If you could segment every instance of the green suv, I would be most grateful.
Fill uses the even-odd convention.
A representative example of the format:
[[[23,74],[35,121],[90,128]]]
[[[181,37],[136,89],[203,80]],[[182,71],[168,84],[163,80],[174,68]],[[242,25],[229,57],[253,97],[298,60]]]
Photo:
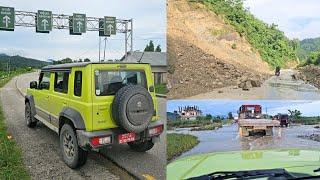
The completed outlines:
[[[30,82],[30,86],[25,97],[25,118],[28,127],[33,128],[40,121],[59,135],[60,139],[60,146],[63,156],[64,161],[69,167],[74,168],[81,166],[86,162],[88,150],[98,150],[101,148],[115,144],[122,144],[127,143],[133,151],[144,152],[150,150],[159,139],[164,127],[159,118],[155,91],[150,64],[125,63],[88,63],[74,63],[59,65],[50,65],[41,69],[39,80]]]

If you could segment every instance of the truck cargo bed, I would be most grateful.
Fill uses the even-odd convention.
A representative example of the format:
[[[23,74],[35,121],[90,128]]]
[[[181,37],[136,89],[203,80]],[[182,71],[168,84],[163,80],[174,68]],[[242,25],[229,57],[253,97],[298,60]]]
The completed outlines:
[[[264,119],[241,119],[238,121],[238,125],[241,127],[251,126],[253,127],[257,126],[262,127],[260,126],[264,127],[268,127],[272,126],[272,127],[276,126],[280,126],[280,122],[276,120]]]

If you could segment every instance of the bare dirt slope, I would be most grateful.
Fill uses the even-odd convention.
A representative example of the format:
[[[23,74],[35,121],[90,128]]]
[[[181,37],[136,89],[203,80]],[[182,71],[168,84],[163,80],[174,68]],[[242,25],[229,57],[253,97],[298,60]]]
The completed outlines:
[[[229,86],[234,86],[238,87],[240,83],[246,81],[246,79],[255,79],[262,82],[266,74],[271,73],[267,63],[263,61],[260,56],[243,37],[238,34],[231,25],[226,24],[221,18],[206,9],[204,5],[197,3],[191,3],[186,0],[168,0],[167,15],[168,13],[168,50],[169,72],[170,72],[168,85],[170,90],[168,98],[183,98],[206,92],[210,92],[214,89]]]

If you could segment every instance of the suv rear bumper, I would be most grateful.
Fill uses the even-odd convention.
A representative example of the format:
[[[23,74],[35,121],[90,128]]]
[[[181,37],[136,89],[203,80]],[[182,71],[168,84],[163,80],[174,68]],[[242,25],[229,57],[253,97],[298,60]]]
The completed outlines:
[[[83,130],[76,130],[77,135],[78,143],[79,146],[85,149],[98,149],[103,147],[112,145],[117,144],[119,144],[118,137],[118,135],[123,134],[130,133],[125,130],[121,128],[114,128],[114,129],[95,131],[90,132]],[[155,141],[159,141],[159,137],[163,132],[164,126],[162,122],[158,120],[159,121],[151,122],[150,124],[146,130],[140,133],[136,133],[135,136],[136,141],[141,140],[148,140],[152,139],[155,143]],[[90,140],[93,138],[97,138],[95,137],[110,137],[111,139],[110,143],[96,146],[92,144]],[[162,129],[161,133],[157,134],[153,134],[153,135],[149,133],[149,130],[162,125]]]

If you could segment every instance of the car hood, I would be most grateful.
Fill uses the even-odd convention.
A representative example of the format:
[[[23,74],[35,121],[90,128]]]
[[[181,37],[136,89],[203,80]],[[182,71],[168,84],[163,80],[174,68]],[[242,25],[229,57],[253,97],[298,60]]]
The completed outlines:
[[[226,152],[202,154],[181,158],[167,165],[167,179],[185,179],[219,171],[230,171],[253,170],[283,168],[290,172],[303,176],[317,175],[312,171],[320,167],[320,150],[306,150],[292,149],[290,150],[266,150],[248,151]]]

